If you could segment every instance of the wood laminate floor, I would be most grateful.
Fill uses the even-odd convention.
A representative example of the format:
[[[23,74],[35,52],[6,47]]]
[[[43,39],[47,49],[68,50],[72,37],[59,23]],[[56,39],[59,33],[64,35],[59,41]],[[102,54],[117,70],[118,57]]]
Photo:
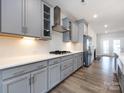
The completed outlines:
[[[80,69],[59,85],[51,91],[48,93],[121,93],[120,90],[120,88],[116,78],[113,73],[113,62],[112,62],[113,60],[109,58],[105,57],[103,58],[99,61],[95,61],[89,68],[86,68]]]

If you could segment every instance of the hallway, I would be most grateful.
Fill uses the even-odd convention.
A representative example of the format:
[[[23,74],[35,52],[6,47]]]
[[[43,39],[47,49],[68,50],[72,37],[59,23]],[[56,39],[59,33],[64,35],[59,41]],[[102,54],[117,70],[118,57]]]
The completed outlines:
[[[63,82],[55,88],[50,92],[48,93],[121,93],[120,90],[120,88],[116,79],[113,74],[113,62],[112,62],[113,60],[109,58],[105,57],[104,57],[99,61],[100,62],[96,61],[88,68],[84,68],[79,70]]]

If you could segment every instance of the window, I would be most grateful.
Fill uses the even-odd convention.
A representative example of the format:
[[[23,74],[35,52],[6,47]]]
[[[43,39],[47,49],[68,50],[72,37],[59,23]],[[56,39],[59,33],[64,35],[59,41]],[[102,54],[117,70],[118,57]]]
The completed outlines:
[[[104,54],[109,53],[109,40],[103,40],[103,53],[106,53]]]
[[[115,53],[120,52],[120,40],[113,40],[113,52],[117,52]]]

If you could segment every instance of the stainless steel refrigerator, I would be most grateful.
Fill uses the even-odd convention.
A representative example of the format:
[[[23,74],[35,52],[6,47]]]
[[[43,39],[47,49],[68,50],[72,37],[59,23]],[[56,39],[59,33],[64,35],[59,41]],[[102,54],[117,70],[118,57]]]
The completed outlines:
[[[92,38],[90,36],[84,35],[83,38],[83,49],[84,53],[83,51],[83,57],[84,65],[85,67],[89,67],[92,63],[91,58],[92,60]]]

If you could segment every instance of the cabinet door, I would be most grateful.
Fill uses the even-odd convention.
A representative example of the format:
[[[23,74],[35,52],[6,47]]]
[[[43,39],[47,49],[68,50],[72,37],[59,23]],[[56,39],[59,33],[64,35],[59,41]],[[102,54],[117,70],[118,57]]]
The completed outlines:
[[[32,73],[31,76],[31,82],[32,80],[31,89],[31,93],[46,93],[47,91],[47,68],[45,68],[40,70],[39,70]]]
[[[72,25],[72,37],[71,35],[72,39],[72,42],[78,42],[79,41],[79,37],[78,24],[75,22],[73,22]]]
[[[26,35],[31,36],[40,37],[41,36],[41,32],[42,24],[41,26],[42,20],[42,13],[41,15],[42,12],[41,7],[42,9],[41,4],[42,3],[41,0],[26,0],[26,23],[27,31]]]
[[[77,56],[75,56],[74,61],[74,70],[75,72],[78,68],[78,64],[76,63],[78,63]]]
[[[53,88],[55,86],[60,82],[60,62],[59,64],[53,65],[49,67],[49,89]]]
[[[79,42],[82,43],[83,41],[84,28],[84,22],[82,20],[81,22],[77,22],[78,24],[79,37]]]
[[[3,93],[30,93],[30,75],[28,74],[26,75],[25,75],[18,77],[7,80],[6,79],[3,83]]]
[[[2,6],[1,10],[2,8],[1,13],[1,22],[2,20],[1,25],[1,32],[5,33],[16,34],[22,34],[22,30],[23,18],[22,19],[23,11],[23,1],[25,0],[1,0],[1,8]]]
[[[83,60],[81,55],[79,54],[77,57],[77,67],[79,68],[83,65],[83,61],[81,60]]]
[[[53,17],[52,19],[53,15],[53,10],[52,6],[47,3],[43,2],[42,3],[42,38],[51,38],[52,25]]]

